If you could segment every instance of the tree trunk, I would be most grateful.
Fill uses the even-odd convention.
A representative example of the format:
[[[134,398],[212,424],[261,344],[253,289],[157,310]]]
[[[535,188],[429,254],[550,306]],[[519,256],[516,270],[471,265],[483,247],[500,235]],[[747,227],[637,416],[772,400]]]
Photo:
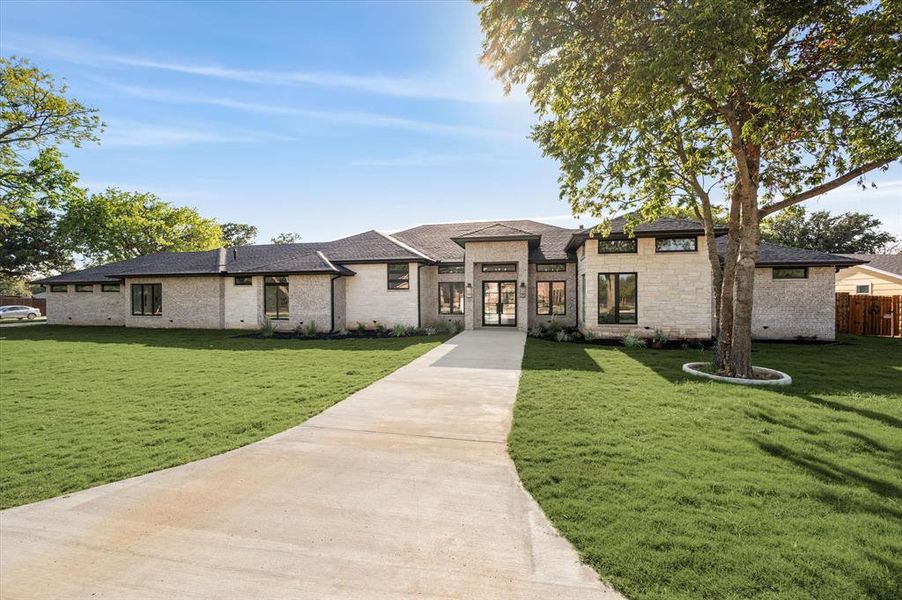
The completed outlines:
[[[735,296],[733,302],[733,321],[732,340],[729,361],[729,374],[735,377],[749,378],[753,377],[751,359],[751,329],[755,268],[758,246],[758,219],[757,194],[754,188],[742,190],[741,225],[739,237],[739,257],[736,263],[735,282]]]
[[[731,193],[731,203],[729,216],[728,241],[724,258],[720,289],[715,289],[715,293],[720,294],[717,334],[717,343],[715,348],[714,365],[716,371],[725,371],[729,370],[733,333],[734,305],[733,307],[735,275],[739,246],[741,207],[739,182],[736,182]]]

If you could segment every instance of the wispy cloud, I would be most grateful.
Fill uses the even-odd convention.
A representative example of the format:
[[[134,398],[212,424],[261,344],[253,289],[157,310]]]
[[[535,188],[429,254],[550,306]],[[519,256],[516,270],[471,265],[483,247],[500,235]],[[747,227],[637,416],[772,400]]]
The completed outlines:
[[[215,106],[254,113],[293,116],[345,124],[417,131],[428,133],[471,137],[514,138],[522,139],[524,134],[498,129],[458,124],[447,124],[363,111],[338,111],[310,109],[287,106],[241,101],[225,97],[209,96],[194,96],[166,90],[136,86],[123,85],[105,79],[95,78],[98,82],[119,93],[141,99],[167,103]]]
[[[449,76],[419,75],[407,76],[356,74],[322,71],[256,69],[158,59],[144,56],[119,54],[94,48],[81,40],[17,35],[8,37],[2,45],[5,51],[24,52],[35,55],[41,55],[77,64],[97,66],[106,64],[172,72],[201,77],[256,84],[323,87],[348,89],[369,93],[401,97],[483,103],[510,102],[512,98],[503,94],[500,85],[485,86],[477,82],[460,81]]]
[[[355,160],[351,164],[356,166],[377,167],[421,167],[442,166],[465,162],[481,162],[494,161],[498,160],[490,155],[473,153],[475,154],[421,155],[416,155],[404,157],[384,158],[372,158]]]
[[[136,147],[181,145],[205,143],[250,143],[264,141],[286,141],[292,138],[264,132],[244,131],[230,131],[210,128],[204,129],[193,127],[144,123],[130,120],[111,119],[107,121],[107,126],[102,142],[103,147]]]

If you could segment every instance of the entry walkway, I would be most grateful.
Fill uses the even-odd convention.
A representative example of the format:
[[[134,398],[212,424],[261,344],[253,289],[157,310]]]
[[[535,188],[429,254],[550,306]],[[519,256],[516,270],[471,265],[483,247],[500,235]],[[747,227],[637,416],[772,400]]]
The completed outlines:
[[[301,425],[257,443],[212,458],[0,513],[0,597],[5,598],[382,598],[415,597],[480,598],[616,598],[578,558],[570,544],[556,534],[534,502],[522,489],[506,448],[525,335],[511,330],[478,330],[462,334]]]

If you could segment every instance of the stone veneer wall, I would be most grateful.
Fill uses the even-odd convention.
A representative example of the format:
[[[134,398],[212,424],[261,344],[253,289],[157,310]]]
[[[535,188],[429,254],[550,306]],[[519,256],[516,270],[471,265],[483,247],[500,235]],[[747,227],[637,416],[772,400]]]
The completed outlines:
[[[698,236],[697,252],[656,253],[654,238],[638,238],[638,253],[610,254],[598,254],[596,240],[587,240],[584,253],[580,254],[578,273],[585,274],[585,306],[581,314],[581,329],[590,331],[598,337],[622,337],[630,333],[645,337],[653,336],[655,328],[660,328],[671,338],[704,339],[712,336],[712,288],[710,264],[706,253],[704,236]],[[597,322],[597,273],[615,273],[636,271],[638,279],[638,325],[602,325]]]
[[[66,293],[48,291],[46,295],[47,305],[47,320],[48,324],[64,325],[121,326],[125,324],[126,315],[129,299],[127,286],[121,285],[119,292],[101,292],[101,284],[92,284],[93,292],[75,292],[75,286],[70,284]]]
[[[465,282],[465,274],[461,273],[451,274],[438,274],[438,266],[431,265],[423,267],[420,271],[420,308],[423,327],[433,327],[451,322],[457,323],[459,327],[463,327],[465,315],[440,314],[438,303],[438,287],[440,282]],[[466,299],[464,305],[466,311]]]
[[[576,326],[577,300],[577,263],[567,263],[567,272],[538,272],[536,264],[529,264],[529,278],[528,289],[530,309],[528,323],[531,328],[539,324],[547,324],[553,321],[558,324],[569,327]],[[537,281],[565,281],[566,314],[553,316],[536,314],[537,300]]]
[[[465,281],[472,282],[472,295],[465,299],[465,323],[467,329],[483,327],[482,281],[517,280],[517,328],[523,331],[528,329],[530,305],[528,292],[523,298],[520,293],[522,283],[526,290],[529,284],[528,245],[526,241],[493,241],[491,242],[467,242],[465,250]],[[517,273],[482,273],[481,263],[500,263],[503,262],[517,263]]]
[[[215,276],[156,277],[127,278],[122,290],[126,300],[126,326],[131,327],[156,328],[222,328],[221,301],[222,285],[221,276]],[[162,287],[162,316],[131,315],[131,284],[160,283]]]
[[[808,279],[773,279],[771,268],[756,268],[755,279],[752,328],[753,337],[759,339],[794,339],[798,337],[815,337],[821,340],[835,340],[835,268],[830,267],[808,267]]]
[[[410,284],[408,290],[389,290],[387,286],[387,263],[360,263],[343,265],[356,273],[345,280],[346,308],[346,326],[354,329],[359,321],[369,328],[374,327],[375,322],[391,327],[397,324],[417,326],[419,311],[417,288],[419,274],[417,269],[418,263],[410,262],[409,267]]]
[[[261,311],[258,307],[258,290],[263,284],[263,276],[252,276],[252,286],[234,285],[235,277],[231,275],[223,278],[224,302],[224,327],[235,329],[255,329],[260,327]]]

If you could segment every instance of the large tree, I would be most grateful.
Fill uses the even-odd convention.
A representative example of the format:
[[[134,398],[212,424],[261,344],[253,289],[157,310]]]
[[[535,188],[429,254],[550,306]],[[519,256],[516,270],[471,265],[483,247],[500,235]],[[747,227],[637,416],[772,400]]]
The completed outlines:
[[[41,71],[25,59],[0,57],[0,225],[16,224],[23,215],[36,212],[40,208],[55,209],[84,192],[76,186],[77,175],[63,167],[59,145],[66,143],[76,147],[87,141],[96,141],[102,126],[97,111],[68,96],[67,86],[55,81],[51,75]]]
[[[898,240],[890,233],[880,229],[881,221],[869,214],[850,212],[832,216],[827,210],[817,211],[807,215],[803,206],[795,205],[762,221],[762,239],[774,243],[832,253],[882,253],[891,251]]]
[[[751,322],[755,266],[761,219],[884,167],[902,155],[902,74],[899,55],[900,7],[898,1],[738,0],[589,0],[577,2],[523,2],[516,0],[482,0],[480,17],[485,37],[483,58],[507,87],[523,83],[542,120],[532,134],[545,154],[561,162],[560,191],[575,212],[603,216],[614,210],[637,209],[638,218],[649,219],[669,204],[690,206],[705,224],[718,314],[717,368],[735,376],[751,377]],[[712,204],[722,198],[729,208],[726,254],[720,258],[714,245]]]
[[[172,206],[150,193],[129,192],[110,187],[103,192],[69,202],[60,224],[61,230],[75,249],[93,263],[100,263],[122,260],[162,251],[192,251],[213,249],[223,246],[222,230],[214,220],[202,217],[194,208]]]

